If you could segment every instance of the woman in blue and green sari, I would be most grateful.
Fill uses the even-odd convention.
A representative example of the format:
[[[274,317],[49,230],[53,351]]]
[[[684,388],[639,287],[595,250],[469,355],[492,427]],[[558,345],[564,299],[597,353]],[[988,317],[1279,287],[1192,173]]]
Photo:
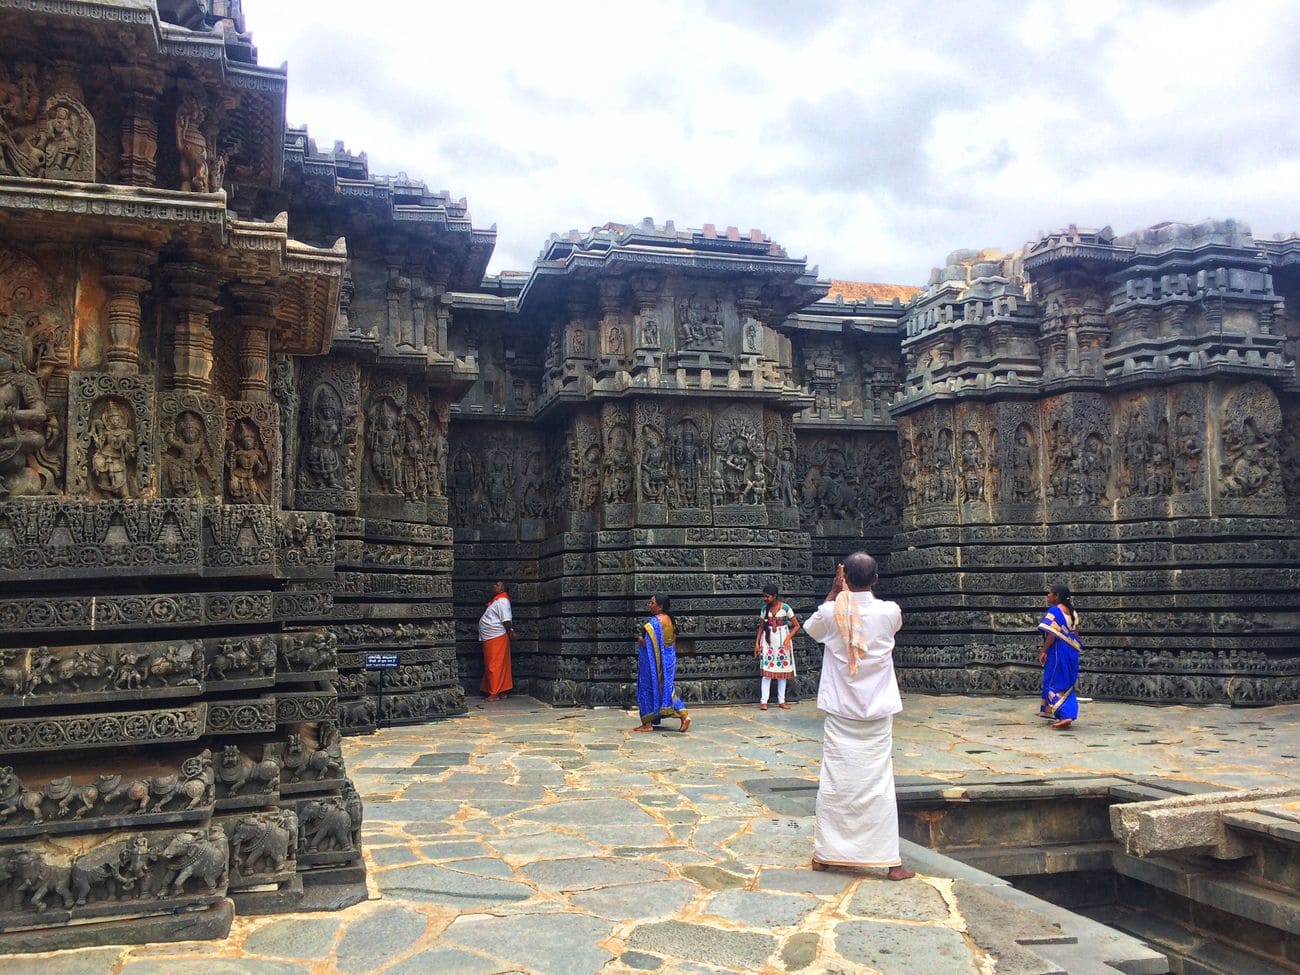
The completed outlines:
[[[1044,634],[1040,652],[1040,662],[1043,666],[1042,701],[1038,716],[1052,720],[1052,728],[1060,730],[1069,728],[1079,714],[1077,690],[1081,644],[1078,633],[1078,616],[1073,607],[1069,587],[1059,582],[1049,588],[1046,595],[1047,612],[1037,628]]]
[[[674,689],[676,664],[675,625],[670,613],[670,601],[669,597],[651,596],[649,600],[650,617],[644,624],[640,635],[638,659],[637,697],[641,724],[634,729],[639,732],[653,732],[653,723],[664,717],[676,717],[680,719],[680,732],[686,732],[691,724],[684,704]]]

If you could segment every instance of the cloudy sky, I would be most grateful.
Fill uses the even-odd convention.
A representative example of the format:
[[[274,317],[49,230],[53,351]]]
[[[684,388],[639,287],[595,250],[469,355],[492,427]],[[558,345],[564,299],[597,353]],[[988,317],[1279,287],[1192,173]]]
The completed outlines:
[[[404,173],[468,199],[475,226],[498,225],[498,247],[490,270],[529,268],[549,233],[652,217],[686,226],[759,227],[826,277],[919,285],[948,252],[963,247],[1017,248],[1040,232],[1074,224],[1126,231],[1162,221],[1236,216],[1262,235],[1300,229],[1300,5],[1286,0],[1022,2],[864,2],[860,0],[570,0],[566,3],[396,0],[243,0],[262,64],[289,62],[289,118],[326,146],[341,138],[352,151],[366,150],[374,173]]]

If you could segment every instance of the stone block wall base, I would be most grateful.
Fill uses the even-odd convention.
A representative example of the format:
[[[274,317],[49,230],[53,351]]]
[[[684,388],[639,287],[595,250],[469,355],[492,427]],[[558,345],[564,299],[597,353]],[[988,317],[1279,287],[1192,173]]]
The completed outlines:
[[[163,943],[223,939],[228,937],[235,913],[234,904],[228,897],[198,910],[152,916],[5,933],[0,936],[0,954],[32,953],[110,945]]]
[[[316,871],[303,877],[304,882],[303,897],[294,910],[304,912],[329,911],[341,910],[368,899],[369,895],[366,886],[364,865],[359,864],[327,871]]]
[[[231,895],[238,914],[242,916],[262,915],[302,910],[303,884],[300,876],[296,875],[278,886],[277,890],[239,892]]]

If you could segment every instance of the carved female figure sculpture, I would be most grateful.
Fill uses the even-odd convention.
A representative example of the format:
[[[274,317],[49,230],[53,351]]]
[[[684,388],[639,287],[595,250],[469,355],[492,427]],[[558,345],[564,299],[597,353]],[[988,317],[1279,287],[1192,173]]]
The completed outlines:
[[[126,406],[116,399],[108,398],[99,417],[92,422],[90,430],[90,469],[93,482],[100,492],[110,498],[127,498],[132,496],[129,467],[134,461],[138,452],[137,436]]]
[[[647,425],[641,429],[646,444],[642,449],[640,463],[640,491],[642,500],[651,503],[659,503],[663,501],[668,474],[667,467],[667,456],[662,435],[657,429]]]

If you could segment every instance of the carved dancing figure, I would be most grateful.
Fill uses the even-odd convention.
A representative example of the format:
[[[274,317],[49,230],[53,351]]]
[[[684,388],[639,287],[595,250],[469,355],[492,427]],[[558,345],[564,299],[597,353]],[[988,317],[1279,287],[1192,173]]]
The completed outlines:
[[[226,446],[226,459],[229,470],[228,488],[232,502],[243,504],[270,504],[269,493],[262,480],[270,473],[270,465],[265,449],[259,444],[255,431],[249,424],[245,424],[237,436],[237,441],[228,442]]]
[[[204,496],[210,489],[215,480],[209,461],[203,421],[194,412],[184,411],[176,418],[174,432],[168,437],[169,447],[162,457],[163,479],[170,496],[180,498],[198,498]]]
[[[90,432],[90,466],[93,481],[100,492],[111,498],[127,498],[133,496],[129,476],[129,465],[134,462],[138,452],[137,436],[125,406],[110,397],[99,417],[92,422]]]

